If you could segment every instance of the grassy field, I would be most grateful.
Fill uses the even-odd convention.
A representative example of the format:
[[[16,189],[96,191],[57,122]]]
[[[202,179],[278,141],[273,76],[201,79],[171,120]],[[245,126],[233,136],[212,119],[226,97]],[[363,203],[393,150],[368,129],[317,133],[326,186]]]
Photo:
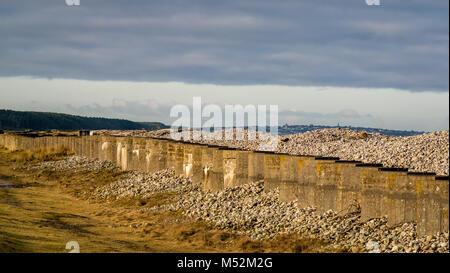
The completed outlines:
[[[25,171],[23,167],[40,161],[61,159],[70,154],[67,150],[57,149],[50,150],[18,151],[12,152],[0,147],[0,180],[10,182],[14,187],[0,188],[0,252],[69,252],[65,248],[67,241],[78,241],[81,252],[316,252],[323,243],[316,241],[302,238],[297,235],[289,235],[281,236],[275,240],[266,242],[258,242],[224,231],[212,229],[205,222],[193,222],[183,217],[180,212],[169,212],[159,213],[141,212],[141,208],[155,206],[167,202],[172,194],[156,194],[146,200],[131,199],[107,202],[93,199],[90,192],[97,187],[115,181],[125,174],[121,172],[79,172],[63,171],[59,172],[39,171]]]

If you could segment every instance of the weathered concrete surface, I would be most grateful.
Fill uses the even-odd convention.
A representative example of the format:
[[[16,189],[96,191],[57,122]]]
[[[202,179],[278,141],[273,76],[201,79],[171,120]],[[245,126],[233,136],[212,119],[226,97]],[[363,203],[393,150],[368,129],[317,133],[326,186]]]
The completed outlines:
[[[254,181],[259,181],[264,179],[264,154],[260,153],[250,152],[252,153],[248,153],[248,177],[249,181],[253,182]]]
[[[298,187],[299,183],[297,183],[298,179],[298,164],[299,158],[294,156],[285,156],[280,162],[280,166],[281,172],[280,177],[281,181],[280,190],[280,201],[287,201],[294,200],[299,198],[298,194]]]
[[[206,145],[205,145],[201,148],[202,164],[202,172],[203,170],[202,179],[202,184],[201,184],[203,189],[207,189],[209,186],[210,182],[210,176],[213,165],[213,149],[212,149]]]
[[[221,147],[213,146],[209,146],[205,149],[208,149],[202,151],[202,155],[206,158],[203,165],[203,190],[219,191],[224,189],[224,156],[223,158],[224,151]]]
[[[249,177],[249,154],[252,152],[247,151],[243,151],[237,150],[237,159],[236,178],[236,182],[235,186],[246,184],[250,182]]]
[[[318,180],[317,173],[317,164],[314,157],[303,157],[298,160],[298,178],[297,180],[299,184],[298,191],[298,198],[300,206],[305,207],[314,207],[316,203],[315,198],[316,200],[316,196],[317,180]]]
[[[116,148],[116,143],[115,138],[110,137],[106,136],[102,136],[101,141],[102,141],[101,146],[100,156],[100,160],[110,160],[114,158],[116,158],[115,152]],[[74,150],[75,150],[72,144],[69,144],[69,147]]]
[[[224,180],[223,182],[224,188],[228,188],[236,186],[237,182],[237,177],[236,173],[237,167],[237,161],[238,153],[235,149],[231,149],[221,148],[223,155],[223,172]]]
[[[192,145],[193,157],[193,170],[192,181],[193,183],[201,185],[203,182],[203,170],[202,155],[202,151],[203,147],[204,146],[195,144],[196,145]]]
[[[167,143],[167,150],[166,167],[169,168],[174,168],[175,170],[176,162],[176,153],[177,143],[169,140]]]
[[[337,198],[338,200],[337,182],[341,174],[340,172],[341,170],[335,162],[339,158],[332,158],[318,157],[314,159],[316,159],[317,183],[317,187],[315,191],[315,204],[319,213],[322,213],[329,210],[337,211]]]
[[[362,185],[360,182],[360,172],[356,172],[356,164],[360,164],[362,162],[354,161],[338,161],[340,160],[334,162],[336,163],[338,170],[338,176],[336,177],[337,187],[337,212],[344,213],[354,211],[359,209],[359,206],[361,202],[361,191]]]
[[[130,169],[134,170],[145,171],[147,170],[146,153],[146,140],[143,138],[133,138],[131,143],[132,147],[131,150]]]
[[[281,186],[281,161],[282,161],[287,157],[284,155],[277,154],[275,153],[268,152],[264,153],[264,190],[267,191],[274,189]]]
[[[387,200],[388,224],[392,225],[396,225],[401,223],[415,221],[417,213],[416,204],[416,185],[415,178],[419,178],[424,175],[433,176],[433,174],[420,174],[400,172],[390,172],[388,171],[384,173],[386,181],[387,191]]]
[[[440,215],[441,219],[439,221],[440,224],[439,229],[440,232],[448,232],[449,230],[449,178],[448,176],[444,177],[437,177],[439,176],[435,177],[435,182],[437,183],[441,190],[440,191],[440,199],[439,197],[440,205],[440,209],[441,213]],[[429,231],[425,229],[424,233],[425,233]]]
[[[167,145],[167,141],[156,139],[152,139],[151,138],[150,143],[147,147],[147,149],[150,152],[148,166],[150,172],[155,172],[165,168],[166,167]]]
[[[128,158],[129,142],[126,137],[119,137],[118,139],[117,137],[116,154],[116,164],[123,170],[127,170],[128,168]],[[86,152],[85,149],[82,149],[82,155],[86,156]],[[86,140],[82,140],[82,145],[85,145]],[[87,139],[91,136],[85,136],[87,137],[82,137],[82,139]]]
[[[184,145],[183,167],[183,174],[185,178],[187,178],[192,177],[193,173],[194,157],[193,159],[194,151],[193,153],[194,145],[190,144],[185,144],[187,145]]]
[[[449,193],[448,188],[448,177],[445,178],[429,176],[423,176],[417,179],[416,183],[417,189],[417,208],[418,234],[432,234],[438,232],[448,231],[448,197]]]
[[[176,142],[174,142],[175,148],[175,165],[174,167],[176,176],[177,175],[183,175],[184,173],[183,169],[184,151],[184,147],[183,149],[184,144]]]
[[[154,172],[166,168],[174,168],[177,174],[192,178],[193,182],[199,184],[206,190],[216,191],[254,181],[263,180],[265,191],[280,187],[280,200],[287,201],[297,199],[300,207],[315,207],[321,212],[331,209],[341,213],[360,206],[362,220],[386,216],[390,225],[413,221],[417,222],[419,236],[449,230],[449,177],[438,177],[433,174],[419,173],[408,173],[406,169],[383,168],[378,164],[366,164],[350,161],[341,161],[336,158],[329,158],[281,154],[269,152],[254,152],[237,150],[218,146],[202,145],[162,139],[130,137],[94,136],[29,137],[6,134],[0,134],[0,144],[12,150],[63,146],[73,151],[75,154],[114,162],[124,170],[135,170]]]
[[[359,169],[359,175],[362,186],[361,205],[361,216],[362,220],[367,220],[373,218],[379,218],[387,215],[387,211],[383,210],[385,204],[386,192],[385,186],[385,182],[382,175],[379,170],[379,166],[367,164],[360,164],[356,165],[356,169]]]

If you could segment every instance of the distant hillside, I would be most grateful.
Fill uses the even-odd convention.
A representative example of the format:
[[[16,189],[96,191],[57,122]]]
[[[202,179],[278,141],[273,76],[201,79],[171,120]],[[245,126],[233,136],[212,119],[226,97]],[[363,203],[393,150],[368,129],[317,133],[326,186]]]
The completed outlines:
[[[378,133],[391,136],[410,136],[422,134],[427,132],[422,131],[418,131],[408,130],[410,131],[402,130],[396,130],[376,128],[363,127],[341,126],[335,126],[309,125],[286,125],[279,127],[278,132],[280,135],[293,134],[302,133],[314,130],[334,128],[348,128],[354,130],[361,131],[365,131],[373,133]]]
[[[48,130],[52,129],[65,130],[77,130],[81,129],[96,130],[102,129],[121,130],[135,130],[142,129],[153,130],[169,128],[169,126],[159,122],[137,122],[121,119],[116,119],[92,117],[84,117],[80,116],[56,113],[23,111],[0,110],[0,129],[13,130]],[[350,128],[354,130],[363,130],[369,132],[376,132],[387,135],[396,136],[409,136],[426,133],[421,131],[390,130],[388,129],[342,126],[302,125],[286,125],[278,127],[278,134],[282,135],[300,133],[319,129],[334,128]]]
[[[168,128],[169,127],[159,122],[135,122],[127,120],[91,117],[85,117],[65,114],[55,113],[23,111],[0,110],[0,129],[13,130],[24,130],[28,129],[35,130],[48,130],[52,129],[65,130],[71,130],[88,129],[92,130],[103,129],[128,130],[135,130],[143,128],[149,130]]]

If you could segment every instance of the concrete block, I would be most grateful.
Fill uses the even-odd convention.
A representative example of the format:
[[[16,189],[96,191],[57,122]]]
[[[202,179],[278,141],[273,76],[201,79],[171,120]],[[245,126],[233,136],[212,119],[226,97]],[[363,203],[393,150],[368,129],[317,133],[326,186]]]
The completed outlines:
[[[281,186],[281,161],[285,159],[287,155],[282,155],[274,153],[268,152],[264,154],[264,191],[268,191],[272,190]]]
[[[281,181],[280,188],[280,201],[285,202],[291,201],[297,199],[298,189],[298,163],[299,157],[290,155],[280,156],[280,172],[281,170],[280,177]]]
[[[147,142],[146,138],[138,137],[134,137],[133,139],[132,137],[132,141],[130,144],[132,145],[130,158],[129,163],[129,169],[131,170],[144,171],[144,173],[147,169],[146,155],[145,151]]]
[[[192,182],[195,184],[201,185],[203,182],[203,170],[202,153],[203,145],[196,144],[192,144],[192,157],[193,161],[192,166]]]
[[[362,163],[358,161],[351,161],[339,160],[335,162],[338,168],[337,183],[337,213],[344,214],[356,211],[360,209],[361,201],[361,193],[362,187],[360,175],[360,172],[355,172],[356,164]]]
[[[337,211],[337,201],[338,197],[337,182],[341,174],[341,170],[335,162],[339,158],[316,157],[316,164],[317,186],[315,196],[315,204],[318,213],[323,213],[328,210]]]
[[[213,149],[206,145],[203,145],[201,149],[202,157],[202,189],[207,190],[209,186],[209,181],[213,164]]]
[[[254,152],[250,152],[248,155],[248,180],[251,182],[256,181],[260,181],[264,179],[264,153]]]
[[[237,154],[237,158],[236,177],[236,186],[244,185],[245,184],[249,183],[249,176],[248,178],[249,170],[249,154],[252,152],[248,151],[236,150]]]
[[[237,183],[236,181],[237,161],[237,154],[236,150],[223,148],[224,149],[220,149],[223,151],[223,164],[224,188],[226,188],[235,187]]]
[[[175,148],[175,167],[174,165],[176,175],[183,175],[184,171],[183,170],[184,150],[184,144],[180,142],[174,142]]]
[[[416,217],[416,206],[415,206],[417,198],[416,189],[416,185],[411,177],[414,173],[399,172],[391,171],[385,171],[380,174],[385,177],[387,192],[386,201],[386,205],[385,209],[387,213],[388,225],[393,226],[406,222],[414,221]]]
[[[298,156],[297,166],[298,176],[297,182],[298,186],[294,193],[298,196],[298,202],[299,206],[303,208],[310,207],[315,207],[316,192],[318,176],[317,175],[317,163],[314,157],[304,156]]]
[[[217,147],[209,147],[212,151],[212,163],[210,169],[205,170],[204,176],[205,174],[205,179],[204,190],[219,191],[224,189],[224,184],[223,161],[223,150]]]
[[[193,176],[194,156],[194,145],[186,143],[182,145],[184,145],[184,152],[183,169],[183,173],[185,178],[188,178]]]
[[[417,203],[417,231],[419,236],[431,235],[448,230],[448,178],[435,177],[431,176],[423,176],[416,179],[417,192],[418,196]]]
[[[361,189],[361,220],[365,221],[372,218],[379,218],[385,216],[385,212],[382,211],[386,193],[385,183],[384,179],[380,176],[379,169],[381,165],[379,164],[357,164],[355,170],[355,177],[360,177]]]

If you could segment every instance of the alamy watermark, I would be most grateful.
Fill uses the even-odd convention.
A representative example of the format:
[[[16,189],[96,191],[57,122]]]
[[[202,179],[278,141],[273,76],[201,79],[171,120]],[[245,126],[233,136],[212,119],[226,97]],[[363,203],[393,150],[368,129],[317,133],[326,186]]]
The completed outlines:
[[[69,6],[79,6],[80,4],[80,0],[65,0],[66,5]]]
[[[371,6],[379,6],[380,4],[380,0],[365,0],[366,5]]]
[[[259,141],[260,145],[259,149],[269,151],[276,151],[278,142],[278,105],[248,105],[244,106],[240,105],[224,105],[224,112],[219,105],[214,104],[202,105],[201,97],[193,97],[193,104],[191,109],[186,105],[176,105],[171,108],[170,113],[170,118],[178,118],[172,123],[171,137],[175,140],[192,140],[197,141],[202,140],[236,140]]]

